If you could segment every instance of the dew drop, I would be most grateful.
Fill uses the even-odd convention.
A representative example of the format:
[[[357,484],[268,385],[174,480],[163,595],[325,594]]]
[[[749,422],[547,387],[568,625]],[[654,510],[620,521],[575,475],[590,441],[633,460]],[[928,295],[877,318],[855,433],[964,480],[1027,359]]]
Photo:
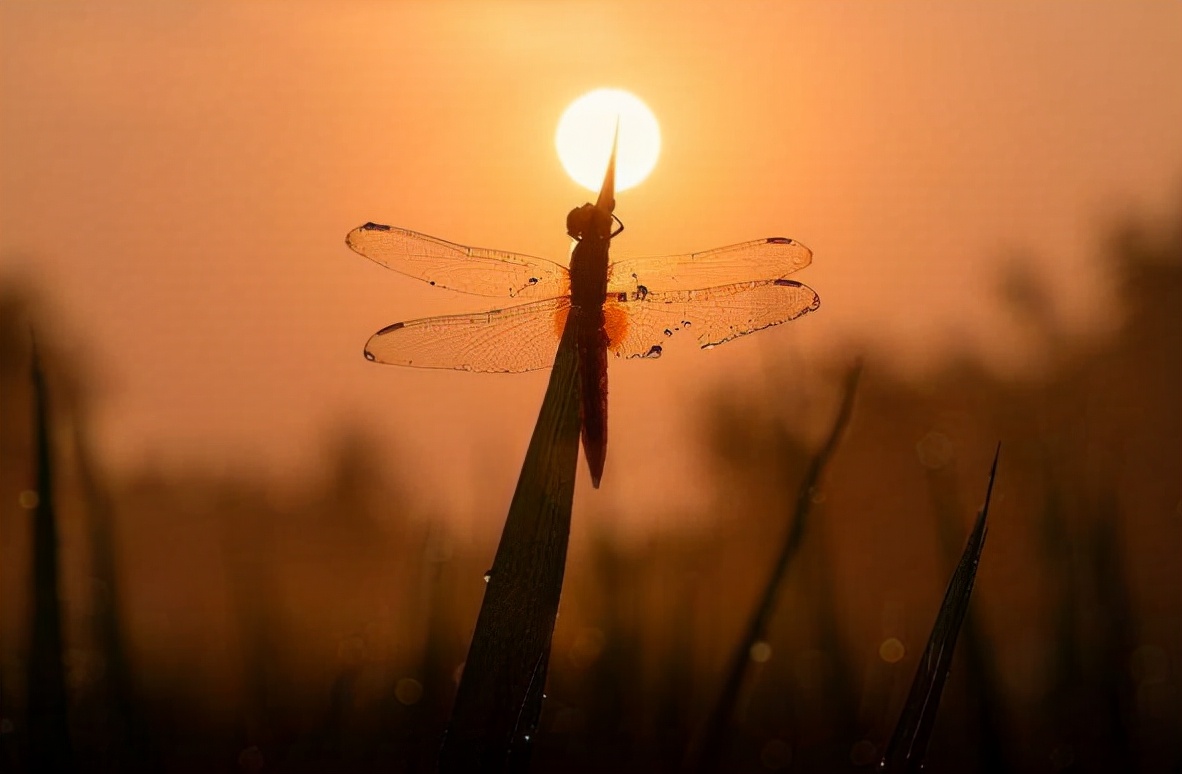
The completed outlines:
[[[653,345],[650,349],[645,355],[646,359],[647,358],[655,359],[660,357],[663,352],[663,348],[659,345]]]
[[[685,328],[687,328],[691,327],[691,322],[686,320],[682,320],[684,321],[681,321],[681,326]]]
[[[489,583],[492,576],[492,570],[490,569],[483,575],[483,579],[486,584]]]
[[[667,337],[671,337],[673,334],[673,330],[667,328],[667,329],[664,330],[664,335]]]
[[[647,296],[649,291],[646,286],[642,285],[637,285],[637,296],[638,300],[644,300]]]
[[[376,360],[375,356],[367,350],[364,352],[364,356],[368,361],[375,362]]]

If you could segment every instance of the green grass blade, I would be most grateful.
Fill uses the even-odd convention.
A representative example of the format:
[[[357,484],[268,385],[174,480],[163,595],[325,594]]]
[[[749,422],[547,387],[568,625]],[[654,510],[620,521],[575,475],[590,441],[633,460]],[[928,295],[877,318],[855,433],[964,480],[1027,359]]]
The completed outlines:
[[[54,494],[53,453],[48,414],[48,399],[44,374],[34,345],[31,366],[33,391],[38,503],[34,514],[32,580],[32,618],[30,646],[28,658],[28,711],[30,770],[34,772],[65,772],[73,770],[73,758],[67,719],[68,704],[63,661],[64,650],[59,585],[59,546]]]
[[[554,625],[562,586],[574,491],[580,427],[574,316],[569,317],[493,564],[440,757],[440,772],[508,771],[521,769],[540,713]]]
[[[812,505],[814,492],[851,416],[861,368],[860,362],[852,368],[846,379],[842,403],[825,442],[812,458],[799,487],[790,529],[743,636],[732,653],[723,686],[704,725],[698,740],[687,754],[687,768],[696,771],[711,771],[717,769],[721,761],[726,733],[748,666],[752,647],[765,636],[785,574],[802,543]]]
[[[948,676],[957,638],[968,609],[977,569],[984,545],[988,512],[1000,451],[1000,443],[995,453],[984,503],[948,587],[900,717],[879,768],[885,772],[918,772],[922,768],[944,685]]]

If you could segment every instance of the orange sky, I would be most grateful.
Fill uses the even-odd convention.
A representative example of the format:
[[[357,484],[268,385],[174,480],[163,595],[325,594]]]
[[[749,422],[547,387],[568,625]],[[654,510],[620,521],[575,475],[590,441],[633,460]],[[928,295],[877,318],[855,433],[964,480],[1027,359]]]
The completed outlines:
[[[697,250],[774,234],[795,237],[814,249],[816,262],[800,276],[823,298],[819,313],[707,353],[675,348],[659,363],[623,363],[612,369],[611,453],[599,502],[605,505],[667,501],[661,479],[690,465],[678,449],[697,397],[711,385],[752,378],[774,357],[806,368],[846,337],[890,347],[904,363],[926,362],[967,343],[1004,369],[1021,368],[1021,351],[989,290],[1005,257],[1029,254],[1058,290],[1056,314],[1081,329],[1107,322],[1100,238],[1119,213],[1176,207],[1182,171],[1182,2],[1128,4],[799,2],[755,4],[455,3],[3,3],[0,15],[0,274],[36,278],[59,321],[56,332],[103,386],[96,417],[105,451],[121,464],[193,462],[285,474],[315,465],[316,438],[343,417],[359,421],[399,445],[395,465],[444,508],[477,510],[469,480],[496,481],[507,503],[547,375],[489,376],[378,367],[363,361],[360,347],[371,332],[398,319],[485,307],[489,300],[437,290],[379,268],[345,248],[344,233],[367,220],[392,223],[465,243],[564,258],[564,215],[589,196],[566,177],[553,151],[553,130],[566,103],[603,84],[630,89],[648,102],[662,123],[664,153],[650,181],[620,196],[617,210],[629,228],[612,249],[619,255]]]

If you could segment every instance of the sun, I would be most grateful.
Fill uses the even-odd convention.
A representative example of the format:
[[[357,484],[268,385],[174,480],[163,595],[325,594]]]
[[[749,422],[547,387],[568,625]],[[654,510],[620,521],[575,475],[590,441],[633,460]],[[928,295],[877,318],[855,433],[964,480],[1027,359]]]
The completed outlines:
[[[617,153],[616,190],[621,191],[632,187],[643,181],[654,168],[660,151],[660,130],[654,114],[641,100],[631,93],[618,89],[601,88],[587,93],[572,102],[559,120],[555,141],[558,155],[566,171],[575,182],[593,191],[598,191],[603,181],[617,120],[619,124],[619,145]]]

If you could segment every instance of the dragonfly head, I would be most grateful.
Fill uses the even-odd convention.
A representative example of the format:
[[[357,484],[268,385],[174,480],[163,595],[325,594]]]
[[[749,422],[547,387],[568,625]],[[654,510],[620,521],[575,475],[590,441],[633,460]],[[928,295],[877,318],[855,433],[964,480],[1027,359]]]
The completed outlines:
[[[592,236],[601,240],[609,240],[612,234],[612,216],[595,205],[588,203],[571,210],[567,217],[567,231],[569,236],[578,241],[587,236]]]

